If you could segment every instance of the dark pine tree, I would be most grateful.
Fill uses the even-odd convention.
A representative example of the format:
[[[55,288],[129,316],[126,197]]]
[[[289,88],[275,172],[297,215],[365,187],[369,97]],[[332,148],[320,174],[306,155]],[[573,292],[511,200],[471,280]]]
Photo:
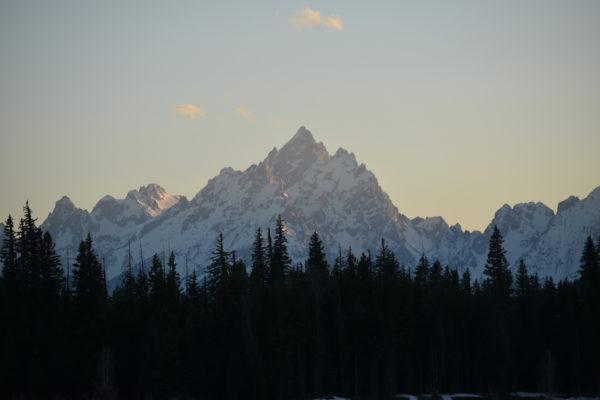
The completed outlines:
[[[291,266],[291,260],[288,254],[286,230],[284,222],[280,215],[278,216],[276,222],[275,238],[273,246],[270,269],[271,279],[271,285],[279,286],[283,285],[285,277]]]
[[[598,252],[590,235],[586,239],[581,257],[579,273],[581,277],[581,282],[584,287],[589,286],[593,287],[597,283],[600,276],[600,268]]]
[[[60,295],[64,294],[65,280],[62,268],[60,266],[60,259],[55,250],[55,245],[50,234],[48,232],[44,232],[40,245],[41,245],[40,252],[41,291],[41,295],[48,301],[53,302],[55,306]]]
[[[186,296],[195,304],[199,306],[201,291],[201,287],[197,275],[195,268],[186,280],[185,291]]]
[[[2,275],[5,287],[8,290],[14,290],[15,288],[22,287],[23,283],[18,281],[23,278],[17,269],[17,240],[14,228],[13,218],[9,215],[4,225],[4,239],[2,248],[0,251],[0,261],[2,261]]]
[[[519,298],[524,298],[528,291],[530,283],[530,278],[527,271],[527,267],[523,260],[524,259],[520,259],[517,271],[516,282],[516,287],[517,293],[516,293]]]
[[[422,254],[416,267],[415,272],[415,283],[421,287],[425,287],[429,282],[429,277],[430,273],[429,268],[429,262],[425,254]]]
[[[512,373],[514,371],[511,347],[510,316],[510,298],[512,282],[512,276],[506,256],[506,252],[503,246],[503,238],[498,228],[494,226],[490,239],[487,260],[483,272],[486,277],[483,283],[485,298],[486,315],[485,346],[486,355],[484,369],[486,374],[483,383],[488,385],[492,392],[502,394],[507,392],[511,383]]]
[[[359,280],[363,282],[363,288],[366,289],[368,288],[369,284],[371,284],[374,278],[375,274],[372,258],[371,252],[369,251],[366,253],[362,252],[357,265],[357,276]]]
[[[487,259],[483,273],[487,277],[484,281],[484,287],[490,290],[503,298],[509,298],[512,282],[512,276],[506,256],[506,252],[503,246],[504,240],[497,226],[494,226],[492,234],[490,238]]]
[[[342,276],[346,282],[352,282],[353,285],[357,275],[357,267],[358,261],[356,257],[353,253],[351,248],[349,248],[346,255],[344,265],[342,272]]]
[[[175,306],[179,300],[181,293],[181,279],[180,275],[177,270],[177,265],[175,255],[173,251],[171,251],[167,262],[166,287],[165,286],[167,301],[170,306]]]
[[[0,333],[0,397],[10,398],[20,393],[25,393],[29,383],[27,379],[30,361],[29,352],[31,339],[27,337],[27,319],[23,316],[28,316],[30,312],[27,302],[28,297],[26,292],[27,288],[26,267],[18,258],[18,249],[20,245],[20,234],[14,230],[13,219],[9,215],[4,226],[4,240],[0,255],[0,260],[2,264],[2,276],[0,280],[0,318],[2,319]]]
[[[399,270],[399,264],[396,259],[395,255],[389,248],[386,244],[384,239],[382,239],[380,248],[375,261],[375,266],[379,277],[387,282],[394,282],[398,278]]]
[[[270,226],[268,229],[267,227],[267,237],[266,254],[267,260],[266,260],[269,267],[272,263],[273,257],[273,244]],[[270,269],[268,273],[271,273]]]
[[[335,259],[332,268],[331,274],[336,283],[340,281],[342,276],[342,272],[345,268],[345,259],[342,253],[342,250],[341,245],[338,249],[338,254]]]
[[[379,360],[374,366],[379,372],[380,380],[371,380],[371,395],[378,397],[382,395],[391,396],[396,393],[397,387],[396,358],[399,346],[398,333],[399,327],[396,316],[400,308],[399,285],[400,267],[395,255],[386,244],[383,238],[375,262],[377,285],[377,290],[374,297],[376,311],[379,319],[376,333],[378,340],[385,348],[385,353],[380,350],[376,353]]]
[[[310,353],[314,356],[309,360],[311,373],[310,380],[312,383],[312,393],[323,393],[325,383],[322,375],[327,371],[326,364],[325,338],[326,310],[326,291],[328,284],[329,274],[328,265],[322,243],[317,233],[315,231],[311,236],[308,251],[308,257],[305,263],[305,267],[310,289],[309,307],[311,318],[311,332],[309,345]]]
[[[71,389],[77,393],[87,393],[92,390],[92,384],[96,375],[96,369],[102,348],[107,343],[104,331],[105,323],[106,289],[103,270],[94,250],[91,236],[89,233],[84,241],[80,243],[75,263],[73,267],[73,290],[75,318],[75,339],[79,344],[78,350],[74,355],[75,361],[79,366],[74,372],[74,383]]]
[[[207,269],[207,276],[206,287],[210,302],[214,305],[220,306],[224,300],[224,290],[227,284],[231,271],[231,262],[230,264],[231,253],[225,250],[223,241],[224,241],[222,233],[220,233],[216,240],[215,247],[212,253],[211,262]]]
[[[268,256],[263,241],[261,230],[259,227],[256,231],[255,238],[253,244],[251,257],[252,261],[250,279],[250,286],[253,291],[261,290],[267,286],[269,274],[268,267]]]
[[[595,247],[593,240],[589,235],[585,242],[583,251],[581,257],[579,273],[580,273],[581,299],[581,311],[582,319],[580,323],[580,327],[582,338],[586,351],[582,353],[582,361],[583,365],[581,378],[584,387],[588,392],[600,392],[600,379],[600,365],[595,361],[600,359],[600,322],[600,258],[599,249]]]
[[[469,270],[470,269],[465,269],[462,275],[460,285],[462,293],[469,296],[472,294],[471,278],[471,274]]]
[[[329,272],[323,245],[317,233],[315,231],[311,236],[308,249],[308,258],[305,263],[306,272],[310,280],[315,283],[319,282],[320,286],[327,279]]]
[[[442,264],[438,261],[440,260],[435,260],[430,269],[429,280],[429,286],[433,289],[439,289],[443,278],[442,271],[443,273]]]
[[[151,300],[154,305],[163,304],[164,302],[166,287],[166,281],[163,264],[162,263],[159,256],[155,253],[152,259],[152,264],[148,276],[149,291]]]
[[[17,243],[17,248],[19,255],[17,262],[20,265],[16,268],[23,273],[26,281],[25,287],[30,294],[33,301],[37,295],[35,294],[39,292],[40,287],[41,275],[40,271],[41,267],[40,253],[41,231],[36,225],[37,219],[33,218],[31,209],[27,201],[24,207],[24,216],[20,222],[19,233]]]
[[[100,311],[104,305],[106,298],[105,284],[102,266],[99,261],[93,248],[92,239],[89,233],[84,241],[80,243],[78,252],[76,262],[73,266],[73,280],[75,301],[82,312],[88,313],[96,313]]]
[[[133,270],[131,251],[129,246],[127,262],[124,268],[123,277],[121,283],[117,287],[113,293],[113,300],[124,304],[125,309],[133,309],[135,303],[136,295],[136,279]]]
[[[513,315],[513,324],[515,324],[515,330],[519,332],[514,339],[515,352],[517,359],[515,366],[518,372],[516,375],[518,386],[532,391],[539,388],[530,384],[536,381],[538,374],[536,369],[531,368],[531,365],[537,365],[540,361],[543,350],[541,343],[539,339],[542,335],[540,331],[539,320],[540,311],[535,298],[538,294],[538,287],[532,276],[529,275],[527,267],[523,259],[520,258],[515,281],[515,303],[516,309]]]
[[[131,251],[129,251],[126,265],[124,266],[123,279],[112,294],[111,303],[111,337],[115,352],[118,358],[116,369],[121,396],[132,397],[140,390],[139,383],[140,360],[142,351],[140,344],[145,318],[138,296],[138,283],[133,271]]]
[[[149,286],[148,275],[145,269],[144,263],[142,258],[140,267],[139,267],[135,282],[136,282],[136,288],[135,292],[138,304],[142,307],[147,302],[149,294]]]

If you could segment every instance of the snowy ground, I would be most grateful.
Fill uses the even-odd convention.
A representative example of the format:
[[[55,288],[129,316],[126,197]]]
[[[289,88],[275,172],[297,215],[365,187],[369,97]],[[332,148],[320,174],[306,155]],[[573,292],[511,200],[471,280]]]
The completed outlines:
[[[542,393],[528,392],[512,392],[511,395],[515,397],[527,399],[538,399],[542,398],[544,399],[548,398],[548,395]],[[551,396],[552,399],[561,400],[600,400],[600,397],[570,397],[558,394],[555,394]]]
[[[457,393],[453,394],[440,394],[436,395],[443,400],[454,400],[459,399],[470,398],[475,399],[483,397],[477,394]],[[422,394],[418,395],[404,394],[397,394],[396,397],[397,399],[412,400],[427,399],[432,397],[432,394]]]
[[[456,393],[452,394],[437,394],[443,400],[453,400],[469,398],[475,399],[484,397],[480,395],[465,393]],[[538,399],[542,398],[546,399],[547,395],[541,393],[523,392],[512,392],[510,396],[526,399]],[[418,395],[408,394],[398,394],[394,397],[398,399],[409,400],[415,400],[426,399],[432,397],[432,394],[422,394]],[[555,395],[551,397],[557,400],[600,400],[600,397],[566,397],[559,395]],[[314,399],[315,400],[352,400],[336,396],[331,397],[325,397]]]

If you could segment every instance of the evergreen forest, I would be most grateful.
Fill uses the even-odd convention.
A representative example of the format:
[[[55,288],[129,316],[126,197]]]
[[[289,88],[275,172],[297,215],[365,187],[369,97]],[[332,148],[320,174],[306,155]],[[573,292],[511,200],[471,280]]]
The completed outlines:
[[[452,269],[422,255],[416,267],[402,266],[383,240],[379,248],[356,255],[351,249],[339,249],[336,260],[328,260],[321,238],[316,232],[311,236],[305,260],[290,259],[285,223],[279,216],[274,226],[255,230],[251,259],[237,258],[234,249],[226,249],[220,234],[204,271],[179,274],[187,260],[177,258],[173,252],[158,252],[149,261],[130,255],[124,266],[121,280],[116,290],[108,291],[104,267],[90,235],[83,239],[68,265],[62,265],[50,233],[40,230],[28,204],[20,220],[6,219],[0,258],[0,398],[43,399],[304,399],[333,395],[357,399],[391,399],[398,393],[475,393],[499,399],[514,391],[592,395],[600,394],[600,240],[590,237],[582,244],[579,277],[573,281],[537,277],[522,260],[516,267],[508,264],[501,231],[494,227],[481,280],[473,280],[468,269]]]

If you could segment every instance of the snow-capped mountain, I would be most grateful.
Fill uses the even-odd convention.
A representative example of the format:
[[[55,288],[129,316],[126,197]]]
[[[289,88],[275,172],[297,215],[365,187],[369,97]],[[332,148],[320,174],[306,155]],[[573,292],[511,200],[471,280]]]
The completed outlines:
[[[600,187],[596,187],[583,201],[573,195],[559,204],[556,214],[549,223],[545,232],[540,238],[534,251],[529,254],[526,259],[527,262],[540,268],[547,275],[576,277],[582,250],[582,240],[590,234],[596,240],[600,235]]]
[[[490,225],[483,233],[463,231],[459,225],[448,226],[442,217],[415,218],[411,219],[400,213],[379,185],[375,176],[350,153],[341,148],[331,155],[322,143],[317,143],[308,129],[302,128],[280,149],[273,149],[263,161],[241,172],[226,167],[189,201],[183,196],[171,195],[158,185],[153,184],[129,192],[124,200],[104,196],[90,212],[77,208],[66,196],[60,199],[42,226],[52,234],[62,256],[68,248],[74,254],[81,239],[90,231],[95,241],[98,252],[106,261],[108,277],[120,274],[130,248],[137,260],[171,249],[177,254],[182,269],[185,256],[193,267],[202,268],[207,264],[217,236],[222,231],[226,247],[237,251],[237,255],[248,259],[250,246],[256,229],[272,227],[278,214],[285,220],[289,236],[290,254],[297,263],[306,258],[306,245],[312,232],[317,230],[332,258],[341,249],[351,247],[355,253],[368,250],[376,251],[383,237],[404,265],[413,266],[422,252],[451,266],[472,269],[474,276],[480,276],[484,264],[492,225],[497,224],[505,237],[509,261],[514,266],[521,257],[541,275],[549,275],[557,278],[576,277],[583,239],[589,234],[600,235],[600,187],[583,200],[571,197],[560,204],[556,213],[541,203],[518,204],[512,207],[506,205],[497,211]]]
[[[163,188],[156,184],[150,184],[146,186],[142,186],[137,190],[132,190],[128,192],[126,199],[135,201],[146,214],[153,217],[158,215],[175,205],[181,200],[182,196],[178,195],[173,195],[169,193]]]

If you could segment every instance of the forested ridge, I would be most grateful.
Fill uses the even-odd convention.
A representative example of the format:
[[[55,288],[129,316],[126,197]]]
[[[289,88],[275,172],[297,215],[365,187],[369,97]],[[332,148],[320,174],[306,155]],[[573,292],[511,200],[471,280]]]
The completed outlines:
[[[149,264],[131,247],[121,283],[112,293],[108,293],[103,265],[88,234],[70,265],[61,265],[51,235],[38,227],[28,204],[19,223],[7,218],[1,252],[0,301],[0,398],[90,398],[305,399],[334,394],[356,399],[391,398],[397,393],[468,392],[501,397],[512,391],[538,391],[546,393],[600,394],[600,241],[590,237],[583,243],[579,280],[558,282],[531,274],[522,261],[513,275],[506,260],[501,231],[493,229],[482,280],[472,280],[468,270],[451,269],[423,255],[414,269],[402,266],[383,241],[374,251],[354,255],[351,249],[339,249],[339,256],[329,265],[318,232],[312,235],[305,260],[290,260],[284,221],[279,216],[273,228],[256,229],[251,260],[243,260],[224,247],[222,234],[217,240],[206,273],[199,277],[194,270],[180,277],[178,263],[188,263],[171,252],[156,253]]]

